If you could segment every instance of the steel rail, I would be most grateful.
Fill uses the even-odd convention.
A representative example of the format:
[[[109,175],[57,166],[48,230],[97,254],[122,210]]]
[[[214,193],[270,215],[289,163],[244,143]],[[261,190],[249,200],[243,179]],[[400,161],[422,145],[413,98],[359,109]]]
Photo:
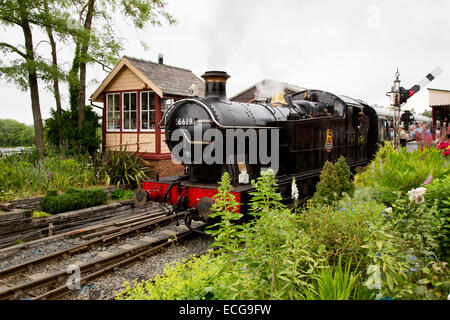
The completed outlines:
[[[112,255],[108,257],[102,258],[89,263],[80,265],[80,274],[87,274],[80,279],[80,284],[84,284],[88,281],[100,276],[107,272],[114,271],[138,259],[143,259],[143,257],[152,253],[173,243],[172,238],[181,239],[197,234],[189,230],[185,230],[173,236],[168,236],[158,240],[129,249],[123,252]],[[34,300],[43,299],[54,299],[65,295],[72,290],[67,287],[67,280],[72,274],[62,271],[57,273],[18,285],[0,292],[0,300],[11,299],[18,299],[26,296],[30,297]],[[28,292],[45,287],[49,287],[56,284],[61,284],[62,281],[65,285],[60,285],[56,288],[39,295],[35,296]]]
[[[147,222],[114,234],[105,236],[74,247],[59,251],[55,253],[20,264],[0,271],[0,279],[12,276],[25,271],[31,271],[34,266],[52,261],[69,257],[75,254],[81,253],[100,245],[101,246],[107,246],[115,242],[117,242],[135,233],[148,228],[167,224],[175,220],[183,217],[185,215],[180,215],[178,216],[169,216],[171,217],[164,216],[160,218],[153,219],[149,222]],[[2,293],[4,292],[0,292],[0,300]],[[8,289],[4,291],[10,290]]]
[[[169,236],[151,243],[119,253],[111,257],[93,262],[96,268],[103,265],[108,265],[85,276],[80,279],[80,286],[87,284],[87,282],[99,277],[109,272],[112,272],[127,265],[131,264],[137,260],[141,260],[146,256],[154,254],[161,249],[171,245],[174,242],[170,240],[175,237],[178,241],[193,236],[199,236],[195,232],[188,230],[178,233],[173,236]],[[48,300],[61,298],[69,293],[74,289],[69,289],[66,284],[59,287],[32,298],[32,300]],[[110,265],[109,259],[117,260],[118,261]],[[141,247],[144,251],[136,253]],[[83,269],[81,272],[85,272]]]

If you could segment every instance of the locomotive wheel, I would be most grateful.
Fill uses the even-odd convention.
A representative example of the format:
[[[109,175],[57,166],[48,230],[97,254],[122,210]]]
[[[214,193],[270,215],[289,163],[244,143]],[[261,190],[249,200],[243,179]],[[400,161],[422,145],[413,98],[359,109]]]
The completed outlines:
[[[147,202],[148,194],[142,189],[137,189],[134,193],[134,203],[135,207],[140,207],[144,206]]]

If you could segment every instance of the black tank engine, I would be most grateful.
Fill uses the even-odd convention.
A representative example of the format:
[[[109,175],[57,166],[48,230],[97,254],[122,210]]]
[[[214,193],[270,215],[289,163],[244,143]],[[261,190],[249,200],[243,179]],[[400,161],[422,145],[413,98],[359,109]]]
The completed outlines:
[[[226,99],[226,82],[229,77],[225,72],[211,71],[203,75],[206,85],[205,98],[190,98],[177,101],[165,113],[160,125],[165,128],[166,140],[173,157],[185,166],[185,175],[163,178],[159,180],[144,181],[142,190],[137,191],[137,205],[149,200],[172,204],[172,212],[186,211],[185,220],[187,226],[191,228],[191,219],[208,221],[209,209],[213,202],[212,198],[217,191],[217,184],[224,172],[229,172],[234,188],[233,193],[241,204],[240,212],[245,212],[252,186],[249,181],[258,177],[261,171],[271,168],[276,172],[281,192],[288,202],[290,198],[292,180],[295,176],[301,199],[305,199],[312,195],[325,161],[335,162],[342,154],[352,169],[366,165],[376,151],[378,139],[377,112],[365,102],[319,90],[305,90],[292,96],[280,94],[269,103],[248,103],[232,102]]]

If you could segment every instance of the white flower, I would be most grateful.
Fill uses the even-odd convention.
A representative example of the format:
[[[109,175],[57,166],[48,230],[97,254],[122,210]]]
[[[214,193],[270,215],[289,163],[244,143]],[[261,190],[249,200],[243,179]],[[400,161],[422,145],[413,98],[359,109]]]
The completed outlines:
[[[408,190],[409,200],[412,202],[414,202],[418,204],[421,204],[425,201],[424,196],[425,192],[426,194],[427,189],[423,187],[421,187],[419,188],[410,190],[409,192]]]
[[[393,211],[391,207],[389,207],[384,210],[384,211],[389,214],[392,214]]]
[[[370,274],[370,275],[365,283],[365,286],[372,290],[375,289],[380,290],[382,286],[380,267],[376,265],[370,265],[368,268],[367,273]]]
[[[292,185],[291,187],[292,191],[291,195],[293,200],[298,200],[299,194],[299,192],[296,184],[295,177],[294,177],[292,181]]]

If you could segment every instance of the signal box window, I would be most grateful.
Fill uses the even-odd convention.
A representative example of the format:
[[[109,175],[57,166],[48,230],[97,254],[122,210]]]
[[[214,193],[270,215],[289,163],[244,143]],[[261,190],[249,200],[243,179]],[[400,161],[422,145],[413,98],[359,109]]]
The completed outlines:
[[[107,120],[106,118],[107,126],[107,130],[110,131],[119,131],[120,129],[120,94],[118,93],[116,94],[107,94]]]
[[[137,128],[137,93],[135,92],[130,92],[126,93],[123,93],[123,130],[132,131],[136,130]]]
[[[148,130],[154,130],[155,128],[155,93],[151,92],[142,92],[141,95],[141,130],[145,131]]]

